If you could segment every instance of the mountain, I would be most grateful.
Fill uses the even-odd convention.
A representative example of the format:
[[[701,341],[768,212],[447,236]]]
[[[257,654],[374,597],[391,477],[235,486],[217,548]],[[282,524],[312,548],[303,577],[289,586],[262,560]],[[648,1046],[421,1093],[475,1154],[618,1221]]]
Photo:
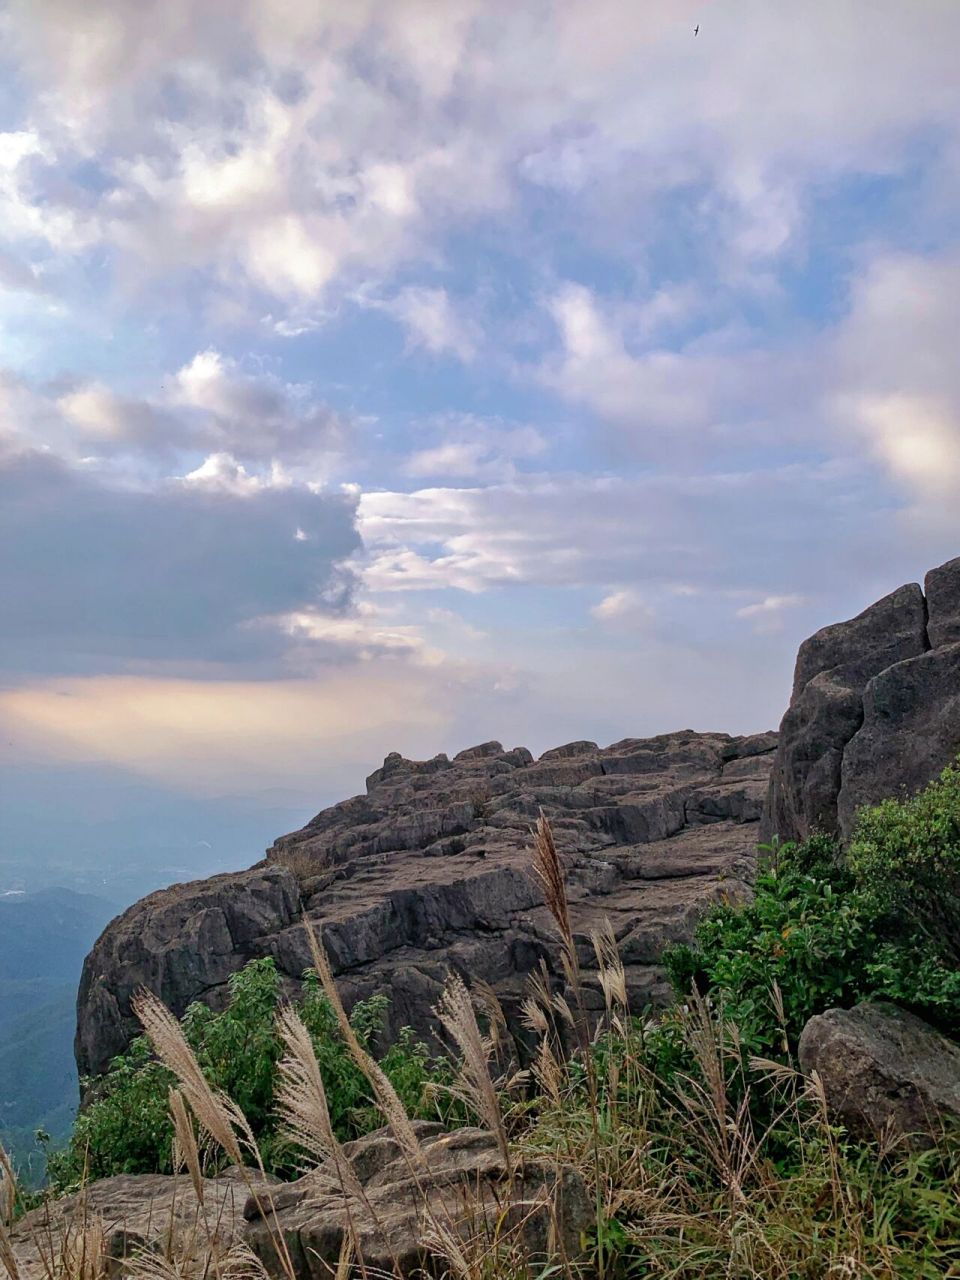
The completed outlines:
[[[490,742],[421,762],[392,753],[367,780],[366,793],[324,810],[301,830],[276,840],[265,861],[252,869],[159,891],[129,909],[104,933],[86,962],[78,1002],[78,1060],[83,1074],[99,1075],[137,1030],[129,1002],[137,987],[150,986],[179,1014],[194,999],[221,1000],[229,977],[255,956],[273,956],[283,974],[296,983],[311,963],[303,922],[306,915],[321,932],[348,1004],[381,991],[391,998],[387,1034],[406,1024],[427,1033],[449,967],[492,985],[507,1008],[517,1005],[526,976],[541,963],[557,964],[551,924],[530,867],[531,828],[542,809],[550,818],[566,867],[575,925],[586,937],[607,916],[618,930],[631,998],[639,1008],[668,989],[658,959],[665,943],[686,938],[705,905],[719,896],[744,894],[752,877],[758,826],[777,738],[772,732],[745,737],[685,730],[649,739],[627,739],[608,747],[578,740],[540,755]],[[597,966],[587,941],[582,964]]]
[[[117,909],[107,900],[65,889],[48,889],[36,893],[0,896],[0,1139],[31,1178],[42,1163],[32,1134],[42,1128],[55,1142],[63,1139],[69,1130],[78,1095],[77,1074],[72,1052],[77,984],[84,956]]]
[[[960,558],[875,603],[856,618],[826,627],[803,644],[798,655],[792,700],[778,732],[741,737],[687,730],[650,739],[626,739],[605,748],[580,740],[533,757],[527,749],[492,742],[418,762],[392,752],[367,780],[365,793],[323,810],[302,829],[278,839],[256,867],[155,893],[124,912],[101,937],[85,965],[78,1001],[77,1057],[83,1073],[99,1074],[137,1031],[129,1002],[138,986],[147,985],[180,1014],[192,1000],[221,1001],[229,978],[253,957],[270,955],[293,984],[311,963],[304,920],[321,933],[347,1003],[381,992],[391,998],[389,1035],[405,1022],[428,1035],[437,999],[451,970],[493,986],[509,1017],[515,1014],[526,976],[544,964],[562,990],[563,979],[541,891],[530,876],[530,831],[541,812],[549,816],[566,873],[572,920],[585,972],[596,968],[589,936],[606,919],[614,926],[632,1004],[638,1009],[664,995],[663,947],[688,937],[705,906],[720,897],[749,894],[760,838],[801,839],[816,829],[846,838],[857,807],[924,786],[960,752]]]

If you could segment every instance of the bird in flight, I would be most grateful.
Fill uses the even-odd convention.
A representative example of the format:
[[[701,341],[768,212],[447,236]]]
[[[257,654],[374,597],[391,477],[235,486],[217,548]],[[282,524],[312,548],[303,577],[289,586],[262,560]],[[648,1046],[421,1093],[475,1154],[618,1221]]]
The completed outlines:
[[[699,34],[700,26],[698,23],[696,27],[695,26],[694,33],[696,37]]]

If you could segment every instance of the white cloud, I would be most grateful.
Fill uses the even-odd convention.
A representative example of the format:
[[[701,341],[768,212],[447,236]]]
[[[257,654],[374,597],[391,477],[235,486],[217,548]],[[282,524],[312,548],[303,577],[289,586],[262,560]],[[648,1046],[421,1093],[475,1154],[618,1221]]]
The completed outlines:
[[[325,404],[310,385],[286,382],[270,372],[246,370],[240,362],[208,348],[140,397],[122,395],[99,381],[75,382],[67,390],[35,389],[9,373],[0,379],[0,394],[8,411],[6,427],[30,443],[52,447],[65,456],[74,457],[96,452],[104,456],[125,456],[141,471],[146,462],[200,454],[237,459],[276,479],[278,466],[307,467],[313,480],[322,479],[331,458],[341,451],[349,439],[351,424]]]
[[[805,602],[805,597],[797,594],[768,595],[761,600],[742,607],[736,610],[736,617],[753,620],[756,630],[762,633],[776,632],[783,628],[783,611],[802,606]]]
[[[956,494],[960,485],[960,367],[956,361],[955,338],[960,329],[960,254],[952,252],[935,256],[879,254],[853,282],[849,312],[835,333],[830,373],[832,389],[831,409],[848,434],[869,451],[911,503],[935,516],[956,522]]]
[[[396,317],[405,329],[411,346],[420,347],[433,355],[451,354],[464,361],[472,360],[476,352],[476,335],[472,325],[457,314],[445,289],[421,286],[407,286],[399,291],[394,298],[379,305],[386,311]]]
[[[624,318],[608,318],[598,297],[584,285],[565,283],[548,301],[548,310],[557,324],[562,348],[547,357],[534,372],[540,381],[566,399],[582,405],[621,428],[642,444],[669,445],[677,432],[692,434],[737,419],[742,430],[759,411],[766,411],[773,395],[788,398],[798,381],[797,354],[773,356],[741,338],[732,343],[724,332],[699,338],[682,347],[640,345],[635,351],[627,347]],[[642,314],[631,319],[642,333],[644,327]]]
[[[443,231],[515,209],[532,183],[549,186],[584,204],[598,239],[622,218],[625,201],[641,218],[658,196],[692,188],[704,192],[693,227],[712,234],[716,268],[740,276],[802,242],[810,184],[846,172],[886,175],[911,159],[918,134],[956,138],[960,96],[953,61],[958,16],[949,0],[908,7],[895,0],[879,0],[865,23],[860,7],[820,1],[788,14],[757,0],[707,14],[694,1],[658,8],[617,0],[567,0],[491,15],[483,0],[450,0],[440,17],[425,0],[318,7],[301,1],[210,0],[200,8],[186,0],[170,0],[158,25],[153,9],[112,0],[52,0],[44,5],[15,4],[8,25],[9,43],[33,92],[30,129],[7,135],[19,149],[16,172],[36,160],[102,158],[113,183],[92,214],[88,192],[68,181],[53,192],[34,190],[26,170],[8,194],[7,234],[37,236],[61,247],[101,243],[120,255],[129,273],[208,268],[224,281],[244,280],[294,305],[321,295],[346,276],[384,280],[403,262],[435,259]],[[432,315],[412,315],[427,345],[440,340]],[[692,39],[695,14],[703,31]]]
[[[599,621],[607,624],[616,623],[635,623],[651,619],[655,612],[636,590],[626,588],[611,592],[589,610],[591,615]]]
[[[423,424],[423,429],[438,437],[438,442],[432,446],[414,451],[405,462],[403,468],[406,474],[417,478],[512,479],[516,472],[516,463],[540,457],[547,451],[547,441],[538,430],[530,426],[513,426],[496,419],[484,419],[468,414],[450,414],[437,417]]]
[[[183,484],[193,489],[224,493],[239,497],[251,495],[269,487],[286,487],[289,483],[280,471],[268,479],[249,475],[243,465],[229,453],[221,452],[208,456],[202,464],[182,477]],[[298,526],[294,536],[299,541],[308,540],[305,532]]]
[[[789,564],[796,576],[790,587],[800,594],[821,594],[856,569],[859,578],[889,574],[897,533],[889,526],[884,495],[871,494],[858,466],[827,463],[705,475],[683,472],[615,477],[541,475],[473,488],[427,488],[410,493],[366,492],[360,498],[358,521],[366,552],[357,567],[370,591],[403,592],[451,587],[472,593],[519,584],[595,589],[597,583],[615,583],[617,591],[657,589],[676,595],[679,582],[688,594],[700,589],[756,590],[756,584],[782,582],[783,566]]]

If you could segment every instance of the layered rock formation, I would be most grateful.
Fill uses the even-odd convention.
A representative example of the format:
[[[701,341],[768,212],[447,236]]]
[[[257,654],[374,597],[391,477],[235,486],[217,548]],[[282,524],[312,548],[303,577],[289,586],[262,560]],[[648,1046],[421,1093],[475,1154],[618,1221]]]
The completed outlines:
[[[419,763],[392,753],[367,781],[366,793],[325,810],[299,831],[277,839],[266,860],[250,871],[161,890],[136,904],[108,927],[86,961],[79,995],[77,1053],[81,1075],[99,1075],[136,1031],[129,1000],[141,984],[153,989],[179,1014],[193,999],[222,1004],[228,978],[253,957],[271,955],[292,984],[311,963],[301,916],[305,914],[320,928],[347,1004],[381,990],[391,996],[391,1034],[406,1022],[426,1033],[445,975],[452,970],[492,984],[508,1009],[518,1000],[526,975],[542,961],[554,967],[554,932],[529,868],[530,831],[541,809],[549,816],[564,860],[584,965],[593,964],[589,933],[608,918],[613,922],[636,1008],[666,993],[659,959],[665,943],[687,937],[704,905],[721,894],[741,895],[752,877],[759,820],[776,736],[770,733],[741,738],[687,731],[645,740],[628,739],[601,750],[592,742],[574,742],[534,758],[523,748],[506,751],[496,742]]]
[[[366,793],[325,810],[299,831],[280,838],[253,870],[166,889],[139,902],[110,925],[86,960],[79,997],[76,1052],[82,1076],[101,1073],[136,1031],[129,998],[141,984],[153,989],[179,1014],[193,999],[221,1005],[229,976],[255,956],[273,956],[292,985],[310,963],[302,921],[305,914],[320,928],[347,1003],[382,990],[391,997],[391,1034],[406,1022],[427,1033],[444,976],[452,970],[493,985],[510,1011],[531,969],[556,959],[552,928],[529,870],[530,829],[541,809],[551,818],[564,861],[584,965],[593,962],[589,934],[607,918],[614,924],[636,1008],[666,993],[659,961],[665,943],[687,937],[703,907],[720,893],[741,894],[751,880],[758,838],[801,839],[817,829],[847,837],[857,806],[920,788],[960,751],[960,563],[960,558],[928,573],[924,586],[904,586],[851,620],[825,628],[800,646],[792,697],[779,733],[737,738],[689,731],[600,747],[578,741],[534,757],[526,750],[487,743],[448,757],[412,762],[392,753],[368,779]]]
[[[826,627],[804,642],[798,654],[791,702],[782,722],[762,831],[763,839],[802,840],[817,830],[847,839],[858,807],[900,794],[911,794],[927,783],[960,752],[960,558],[927,573],[923,591],[917,583],[901,587],[851,620]]]

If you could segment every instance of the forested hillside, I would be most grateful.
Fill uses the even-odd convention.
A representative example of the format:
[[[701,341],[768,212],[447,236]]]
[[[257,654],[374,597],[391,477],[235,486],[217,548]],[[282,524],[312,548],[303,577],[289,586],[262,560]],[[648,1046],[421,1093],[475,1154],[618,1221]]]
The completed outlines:
[[[117,912],[114,903],[64,889],[50,889],[35,893],[0,898],[0,1140],[14,1155],[28,1175],[41,1165],[34,1136],[37,1128],[49,1133],[56,1143],[68,1134],[77,1099],[77,1077],[73,1054],[76,989],[83,958],[104,925]]]

